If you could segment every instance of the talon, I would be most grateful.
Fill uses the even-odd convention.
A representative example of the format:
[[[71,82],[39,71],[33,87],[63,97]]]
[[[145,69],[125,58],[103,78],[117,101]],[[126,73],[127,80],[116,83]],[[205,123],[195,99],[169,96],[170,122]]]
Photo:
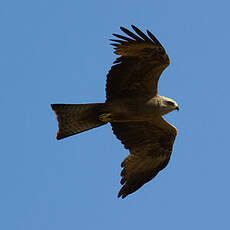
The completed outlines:
[[[99,120],[103,122],[110,122],[112,119],[112,114],[110,113],[103,113],[105,114],[101,114],[99,117]]]

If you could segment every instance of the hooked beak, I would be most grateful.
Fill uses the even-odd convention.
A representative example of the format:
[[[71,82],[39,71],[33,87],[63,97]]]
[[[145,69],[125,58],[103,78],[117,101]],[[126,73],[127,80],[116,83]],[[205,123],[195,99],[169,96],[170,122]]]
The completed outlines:
[[[179,106],[178,107],[177,105],[176,110],[179,111]]]

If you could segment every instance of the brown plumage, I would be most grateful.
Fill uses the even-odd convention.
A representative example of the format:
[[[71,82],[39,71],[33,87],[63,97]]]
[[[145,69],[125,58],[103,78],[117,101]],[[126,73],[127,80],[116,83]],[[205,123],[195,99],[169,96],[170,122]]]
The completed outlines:
[[[119,55],[107,76],[106,89],[106,99],[105,103],[65,105],[61,104],[55,104],[51,105],[57,116],[59,127],[57,139],[61,139],[105,124],[110,122],[114,133],[123,144],[126,149],[129,149],[130,153],[122,163],[121,180],[122,187],[117,197],[123,198],[139,189],[142,185],[154,178],[168,163],[172,152],[173,145],[177,132],[176,128],[164,120],[161,116],[178,108],[177,103],[171,99],[165,97],[159,96],[157,88],[160,75],[163,71],[170,63],[169,58],[163,47],[150,31],[147,30],[147,36],[136,27],[132,25],[133,30],[137,33],[137,35],[122,27],[120,29],[130,37],[114,34],[112,34],[120,40],[112,39],[115,49],[114,53]]]

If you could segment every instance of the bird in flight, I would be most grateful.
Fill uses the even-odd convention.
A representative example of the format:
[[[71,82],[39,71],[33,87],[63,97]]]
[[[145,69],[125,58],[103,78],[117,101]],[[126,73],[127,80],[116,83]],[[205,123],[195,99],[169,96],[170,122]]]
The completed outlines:
[[[121,174],[122,178],[120,182],[122,186],[117,196],[123,198],[137,190],[156,176],[158,172],[166,167],[170,159],[175,138],[177,134],[177,129],[166,121],[162,116],[175,110],[179,110],[178,104],[173,100],[158,94],[158,83],[160,76],[163,71],[170,63],[169,57],[161,44],[153,34],[148,29],[146,34],[139,30],[136,26],[132,25],[133,32],[123,27],[119,27],[126,35],[113,34],[116,38],[111,40],[115,50],[114,53],[120,56],[114,61],[113,65],[107,75],[106,88],[106,99],[104,103],[77,104],[52,104],[51,107],[57,116],[58,124],[57,140],[62,139],[108,123],[111,124],[113,132],[116,136],[130,153],[121,164],[122,169]]]

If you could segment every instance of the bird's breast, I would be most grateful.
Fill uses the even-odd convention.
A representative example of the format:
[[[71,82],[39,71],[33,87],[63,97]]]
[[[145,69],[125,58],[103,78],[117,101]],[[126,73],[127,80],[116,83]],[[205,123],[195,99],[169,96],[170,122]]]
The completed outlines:
[[[149,103],[145,101],[125,100],[121,101],[116,101],[108,103],[106,107],[107,111],[108,112],[112,114],[112,119],[114,122],[139,121],[143,121],[152,120],[152,117],[160,115],[157,113],[157,105],[153,103]]]

